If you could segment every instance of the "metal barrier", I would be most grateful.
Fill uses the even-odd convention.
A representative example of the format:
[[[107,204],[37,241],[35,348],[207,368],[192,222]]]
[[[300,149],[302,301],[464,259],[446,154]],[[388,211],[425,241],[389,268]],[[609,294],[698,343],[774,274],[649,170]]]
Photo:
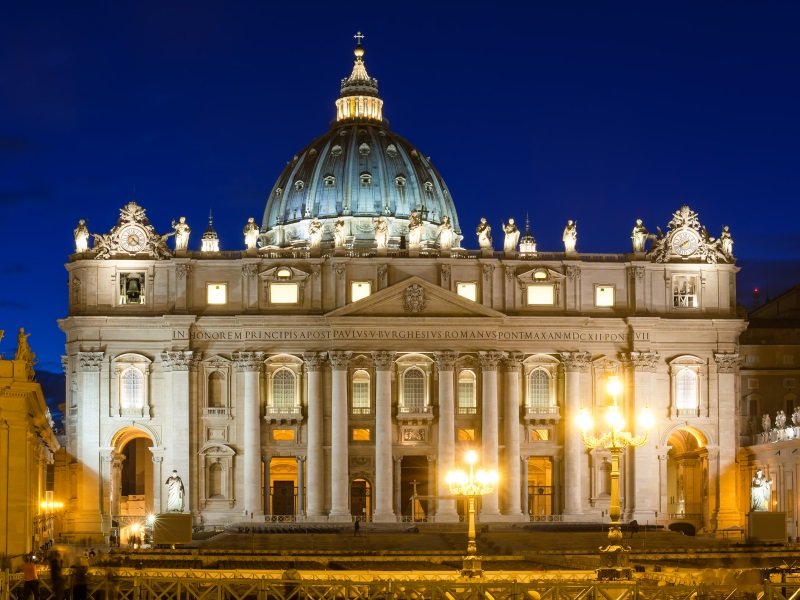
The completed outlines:
[[[421,573],[416,577],[408,571],[382,580],[377,573],[363,582],[361,577],[340,575],[328,578],[327,573],[315,572],[312,578],[296,579],[282,578],[279,572],[190,570],[144,572],[124,569],[92,569],[89,579],[88,600],[285,600],[380,599],[384,600],[421,599],[475,600],[480,599],[505,600],[539,599],[554,600],[798,600],[800,596],[800,583],[776,583],[768,581],[756,586],[660,585],[652,581],[619,581],[609,582],[545,579],[547,572],[507,574],[492,573],[481,579],[460,578],[448,573],[438,577],[429,573]],[[0,574],[0,600],[22,600],[23,575],[4,573]],[[53,593],[46,573],[41,580],[41,600],[51,600]]]

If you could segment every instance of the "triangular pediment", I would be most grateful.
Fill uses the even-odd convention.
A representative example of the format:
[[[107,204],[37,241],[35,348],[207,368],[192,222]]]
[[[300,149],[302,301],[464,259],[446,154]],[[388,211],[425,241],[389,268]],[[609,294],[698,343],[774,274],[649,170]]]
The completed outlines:
[[[504,318],[504,314],[462,297],[452,292],[416,276],[412,276],[363,299],[332,311],[325,316],[330,317],[415,317],[419,318],[436,317],[463,318]]]

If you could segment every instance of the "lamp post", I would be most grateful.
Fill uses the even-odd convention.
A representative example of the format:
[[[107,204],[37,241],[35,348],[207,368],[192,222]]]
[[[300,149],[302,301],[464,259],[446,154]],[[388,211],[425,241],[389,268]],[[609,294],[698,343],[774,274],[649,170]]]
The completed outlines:
[[[475,470],[474,466],[477,461],[477,455],[475,451],[468,451],[465,457],[466,461],[469,465],[469,472],[457,469],[447,473],[446,482],[452,494],[465,496],[468,504],[468,534],[467,553],[463,558],[461,576],[473,577],[482,575],[481,560],[477,553],[475,525],[475,517],[476,497],[493,491],[498,479],[498,473],[493,470],[486,471],[481,469]]]
[[[621,514],[619,488],[619,457],[627,447],[642,447],[648,440],[647,430],[652,427],[653,419],[649,409],[644,409],[639,416],[639,422],[645,432],[638,436],[624,430],[626,419],[618,404],[618,397],[622,389],[622,384],[617,376],[610,376],[607,385],[607,390],[612,399],[612,404],[608,406],[604,412],[604,419],[610,430],[597,434],[595,430],[590,412],[584,409],[578,416],[577,423],[581,431],[583,443],[590,449],[601,448],[608,450],[611,457],[611,483],[609,512],[610,520],[608,535],[609,545],[599,548],[607,568],[598,569],[598,576],[602,579],[618,579],[630,577],[630,570],[627,566],[627,553],[631,548],[621,546],[622,534],[619,521]]]

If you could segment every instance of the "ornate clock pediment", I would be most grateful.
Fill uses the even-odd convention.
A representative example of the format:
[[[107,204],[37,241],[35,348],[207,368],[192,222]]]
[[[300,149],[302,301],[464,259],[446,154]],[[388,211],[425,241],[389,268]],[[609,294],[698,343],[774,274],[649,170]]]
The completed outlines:
[[[134,201],[129,201],[120,211],[120,216],[116,225],[106,234],[93,234],[94,240],[93,250],[96,259],[122,258],[146,255],[150,258],[163,259],[172,257],[172,253],[167,246],[166,241],[174,232],[163,235],[159,235],[149,221],[143,208]]]
[[[657,237],[647,255],[650,260],[661,263],[675,261],[684,261],[714,263],[720,262],[727,263],[735,262],[732,253],[732,239],[726,226],[719,238],[710,237],[705,227],[701,224],[698,214],[685,204],[677,211],[673,213],[673,217],[668,224],[668,231],[664,235],[659,228]]]

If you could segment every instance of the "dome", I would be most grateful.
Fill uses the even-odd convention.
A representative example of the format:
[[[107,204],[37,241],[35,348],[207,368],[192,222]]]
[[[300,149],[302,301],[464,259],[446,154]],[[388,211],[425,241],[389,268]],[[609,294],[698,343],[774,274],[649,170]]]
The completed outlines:
[[[269,195],[262,223],[261,245],[275,247],[298,246],[308,243],[308,229],[314,218],[322,222],[322,246],[333,246],[335,222],[340,219],[344,222],[349,246],[367,247],[374,243],[375,220],[382,216],[389,224],[389,247],[403,247],[412,211],[416,211],[423,225],[422,247],[436,247],[438,227],[447,215],[455,233],[454,247],[462,237],[454,204],[444,180],[426,156],[404,138],[390,131],[382,115],[383,101],[378,97],[377,80],[368,76],[363,60],[363,46],[356,46],[353,73],[342,80],[340,97],[336,100],[337,118],[328,132],[314,140],[293,157],[278,178]]]

